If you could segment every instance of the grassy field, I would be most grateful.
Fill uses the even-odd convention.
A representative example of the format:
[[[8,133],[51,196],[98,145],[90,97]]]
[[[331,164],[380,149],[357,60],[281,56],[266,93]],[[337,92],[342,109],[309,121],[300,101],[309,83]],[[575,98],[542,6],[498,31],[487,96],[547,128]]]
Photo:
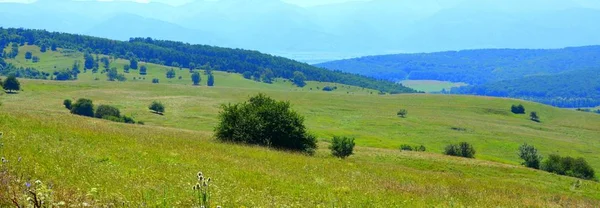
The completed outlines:
[[[443,81],[431,80],[405,80],[401,82],[401,83],[406,86],[420,91],[427,92],[440,92],[443,90],[449,91],[451,88],[456,87],[466,86],[468,84],[462,83],[456,83]]]
[[[523,168],[517,155],[518,146],[525,142],[535,145],[543,155],[556,152],[562,155],[584,156],[596,170],[600,170],[600,116],[518,100],[481,97],[417,94],[413,95],[380,95],[364,89],[339,85],[337,91],[325,92],[315,89],[332,83],[312,83],[301,89],[281,80],[271,85],[243,79],[240,75],[216,72],[216,87],[192,86],[189,76],[169,82],[163,76],[168,67],[149,65],[149,73],[143,81],[109,82],[99,74],[83,73],[78,81],[21,80],[24,92],[0,95],[0,131],[4,132],[4,147],[0,153],[9,159],[10,168],[32,180],[39,179],[57,184],[55,188],[85,193],[94,188],[98,189],[97,199],[103,202],[125,203],[129,206],[189,206],[193,199],[192,186],[195,181],[195,173],[200,170],[214,179],[213,202],[226,207],[280,207],[284,206],[353,207],[459,206],[594,207],[600,203],[600,183],[584,181],[578,186],[575,179]],[[289,100],[294,109],[305,116],[307,128],[321,140],[319,150],[314,157],[262,148],[218,143],[211,136],[221,104],[243,101],[260,92],[280,100]],[[128,125],[70,115],[62,105],[62,99],[91,98],[95,104],[109,104],[119,107],[122,113],[146,122],[146,126]],[[355,136],[358,147],[355,155],[343,161],[332,157],[327,152],[327,141],[334,135]],[[465,141],[474,145],[477,151],[476,160],[454,158],[441,155],[444,145]],[[8,61],[15,64],[30,65],[45,71],[72,66],[73,59],[54,54],[60,61],[49,63],[53,54],[44,53],[40,63],[28,63],[22,58]],[[542,123],[531,122],[525,115],[510,114],[510,105],[523,103],[528,111],[538,111]],[[162,116],[151,113],[146,107],[155,99],[166,104],[166,114]],[[426,145],[427,153],[402,152],[397,149],[401,144]],[[408,117],[403,119],[396,117],[398,109],[408,109]],[[150,84],[151,76],[160,77],[161,84]],[[177,69],[178,75],[190,72]],[[452,130],[453,127],[467,129],[463,131]]]

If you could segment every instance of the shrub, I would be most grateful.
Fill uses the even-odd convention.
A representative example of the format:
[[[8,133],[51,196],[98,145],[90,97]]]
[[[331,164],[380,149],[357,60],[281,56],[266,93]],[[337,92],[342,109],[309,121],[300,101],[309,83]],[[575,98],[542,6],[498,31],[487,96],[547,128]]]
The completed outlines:
[[[149,109],[158,114],[162,114],[161,115],[165,112],[165,108],[163,104],[159,102],[155,101],[154,102],[153,101],[149,107]]]
[[[420,146],[415,146],[414,149],[414,151],[423,152],[427,151],[426,150],[426,147],[423,145],[418,145]]]
[[[18,80],[14,75],[10,75],[4,81],[2,87],[9,92],[15,91],[19,91],[21,88],[20,82]]]
[[[591,166],[587,162],[584,158],[577,158],[577,159],[570,157],[562,157],[555,154],[551,154],[542,164],[541,169],[549,172],[561,175],[564,175],[589,180],[595,180],[595,172]]]
[[[325,86],[325,88],[324,86],[322,90],[325,91],[334,91],[336,88],[328,86]]]
[[[512,105],[511,108],[511,112],[515,114],[525,114],[526,111],[525,110],[524,106],[521,104],[517,105],[519,106],[516,105]]]
[[[301,151],[312,154],[317,146],[315,137],[307,133],[304,124],[304,118],[291,109],[289,102],[276,101],[262,94],[250,98],[248,102],[234,104],[222,105],[222,110],[219,115],[220,122],[215,129],[215,134],[216,138],[222,141],[239,143],[252,144],[285,149]]]
[[[332,142],[329,148],[331,151],[333,156],[335,156],[343,159],[353,154],[353,149],[355,145],[354,138],[344,137],[340,137],[334,136],[332,140]]]
[[[95,115],[96,118],[115,117],[118,118],[121,118],[119,109],[115,107],[107,105],[99,105],[97,109]]]
[[[472,145],[466,142],[462,142],[457,145],[453,144],[448,145],[445,149],[444,154],[452,156],[455,156],[469,158],[474,158],[476,152]]]
[[[538,112],[531,112],[530,114],[530,118],[531,120],[536,122],[540,122],[540,119],[537,113]]]
[[[152,83],[157,84],[159,83],[159,79],[157,78],[153,78]]]
[[[138,121],[137,124],[141,125],[145,125],[145,122],[143,121]]]
[[[193,84],[193,85],[198,86],[201,80],[201,76],[199,72],[193,72],[191,76]]]
[[[397,112],[397,116],[404,118],[406,117],[407,113],[408,113],[406,109],[401,109],[401,110]]]
[[[126,116],[122,116],[123,120],[124,123],[133,124],[135,124],[136,123],[134,119],[130,117]]]
[[[404,144],[402,145],[401,145],[400,149],[404,151],[413,151],[413,149],[410,145]]]
[[[519,147],[519,157],[525,161],[521,164],[523,165],[530,168],[539,169],[542,158],[537,152],[537,149],[533,146],[526,144],[524,144]]]
[[[90,117],[94,117],[94,106],[92,100],[82,98],[78,100],[77,100],[75,104],[73,104],[71,111],[72,115],[73,114]]]
[[[65,107],[66,108],[70,110],[72,109],[72,101],[69,99],[65,99],[63,102],[63,103]]]

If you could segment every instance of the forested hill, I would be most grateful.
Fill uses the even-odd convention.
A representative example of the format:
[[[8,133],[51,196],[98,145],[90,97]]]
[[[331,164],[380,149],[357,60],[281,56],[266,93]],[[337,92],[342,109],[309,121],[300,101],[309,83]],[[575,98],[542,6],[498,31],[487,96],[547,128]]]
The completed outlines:
[[[42,30],[18,29],[9,28],[9,29],[0,28],[0,45],[3,49],[11,43],[17,43],[21,45],[30,44],[56,48],[56,47],[70,49],[99,54],[105,54],[127,59],[131,59],[176,67],[183,67],[187,68],[194,65],[201,66],[209,66],[213,69],[241,73],[248,73],[272,74],[271,76],[291,79],[296,71],[303,72],[308,81],[332,82],[379,90],[384,92],[395,93],[412,93],[417,91],[398,84],[358,75],[336,71],[332,71],[316,67],[285,58],[264,54],[256,51],[224,48],[202,45],[193,45],[180,42],[157,40],[146,38],[133,38],[128,41],[120,41],[81,35],[53,32]],[[3,57],[7,55],[4,51]]]
[[[533,76],[520,79],[503,81],[480,85],[457,88],[452,89],[452,93],[482,95],[502,97],[510,97],[530,100],[555,106],[572,108],[579,107],[591,107],[600,106],[600,67],[596,70],[587,70],[567,72],[555,75],[551,75]]]
[[[505,80],[518,79],[533,75],[555,74],[567,71],[587,69],[600,66],[600,46],[587,46],[585,47],[575,47],[560,49],[537,50],[515,49],[495,49],[452,51],[435,53],[405,54],[373,56],[329,62],[315,65],[321,67],[351,73],[355,73],[379,79],[398,81],[407,79],[414,80],[435,80],[461,82],[472,84],[481,84]]]

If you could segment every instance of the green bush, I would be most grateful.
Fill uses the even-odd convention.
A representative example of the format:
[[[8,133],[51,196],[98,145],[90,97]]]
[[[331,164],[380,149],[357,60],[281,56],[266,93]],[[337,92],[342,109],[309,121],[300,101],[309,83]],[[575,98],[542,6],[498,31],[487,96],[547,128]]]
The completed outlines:
[[[530,114],[530,118],[531,120],[536,122],[540,122],[540,119],[537,113],[538,112],[531,112]]]
[[[397,116],[404,118],[405,118],[408,113],[406,109],[402,109],[397,112]]]
[[[517,105],[519,106],[515,105],[512,105],[511,108],[511,112],[515,114],[525,114],[526,112],[524,106],[521,104]]]
[[[156,114],[160,114],[161,115],[165,112],[165,108],[163,104],[159,102],[155,101],[153,101],[149,107],[149,109],[156,113]]]
[[[72,101],[69,99],[65,99],[63,102],[63,104],[65,107],[66,108],[70,110],[72,109]]]
[[[334,136],[331,143],[330,147],[329,147],[332,153],[332,155],[343,159],[344,158],[348,157],[353,154],[353,149],[355,145],[354,140],[354,138],[344,137],[340,137]]]
[[[415,146],[414,149],[414,151],[423,152],[427,151],[426,150],[426,147],[423,145],[418,145],[420,146]]]
[[[519,157],[525,161],[521,164],[523,165],[530,168],[539,169],[542,158],[537,152],[537,149],[533,146],[526,144],[524,144],[519,147]]]
[[[3,89],[9,92],[17,91],[21,90],[21,86],[19,81],[18,80],[14,75],[11,75],[7,77],[2,84]]]
[[[556,174],[569,176],[589,180],[595,180],[595,173],[594,169],[590,166],[584,158],[577,158],[577,159],[570,157],[562,157],[555,154],[551,154],[541,165],[542,170]]]
[[[451,144],[445,147],[444,154],[452,156],[455,156],[469,158],[474,158],[476,152],[472,145],[469,145],[471,144],[464,142],[462,142],[457,145],[455,144]]]
[[[413,151],[413,149],[410,145],[404,144],[402,145],[401,145],[400,149],[404,151]]]
[[[112,106],[106,105],[99,105],[97,109],[95,115],[96,118],[115,117],[120,118],[120,112],[118,108]]]
[[[72,115],[73,114],[90,117],[94,117],[94,106],[92,100],[82,98],[78,100],[77,100],[75,104],[73,104],[71,111]]]
[[[304,123],[304,118],[291,109],[289,102],[276,101],[262,94],[250,98],[248,102],[234,104],[222,105],[222,110],[219,115],[220,122],[215,129],[215,134],[216,138],[222,141],[239,143],[252,144],[313,153],[317,146],[315,137],[307,133]]]

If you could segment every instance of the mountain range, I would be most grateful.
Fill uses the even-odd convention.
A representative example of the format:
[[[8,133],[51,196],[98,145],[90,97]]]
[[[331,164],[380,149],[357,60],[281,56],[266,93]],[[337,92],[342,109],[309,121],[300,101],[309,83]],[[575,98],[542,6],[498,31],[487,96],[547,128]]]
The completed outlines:
[[[148,37],[227,47],[251,49],[311,62],[369,55],[405,52],[423,52],[483,48],[556,48],[572,46],[600,44],[600,26],[594,22],[600,18],[600,2],[589,0],[529,0],[525,1],[509,0],[505,1],[483,0],[383,0],[357,1],[308,7],[303,7],[278,0],[245,0],[195,1],[179,6],[153,2],[149,3],[139,3],[124,1],[95,1],[39,0],[31,4],[15,3],[1,3],[0,26],[33,28],[98,36],[126,41],[130,37]]]

